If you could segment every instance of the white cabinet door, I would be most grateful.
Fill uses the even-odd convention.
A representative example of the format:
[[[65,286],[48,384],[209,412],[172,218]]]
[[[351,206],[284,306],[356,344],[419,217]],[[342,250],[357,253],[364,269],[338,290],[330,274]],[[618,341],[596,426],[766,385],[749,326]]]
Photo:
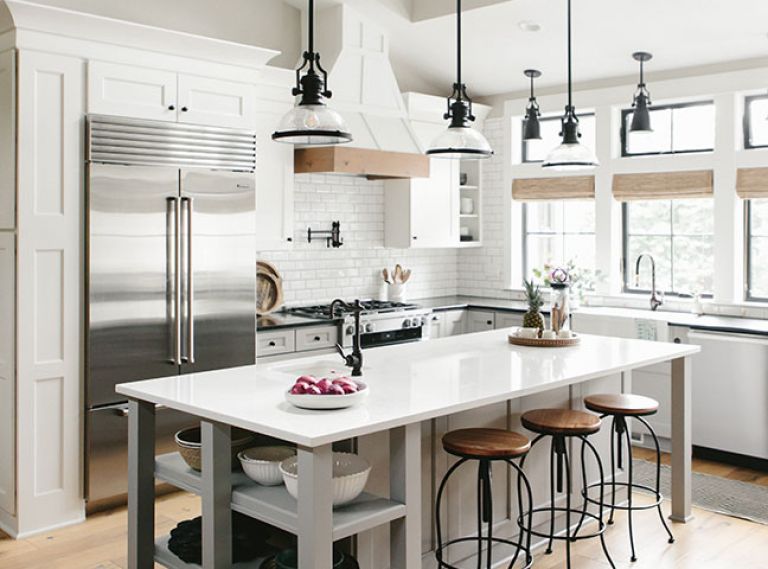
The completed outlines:
[[[429,320],[429,339],[438,339],[443,337],[443,320],[446,313],[440,312],[432,314]]]
[[[430,163],[430,178],[416,178],[411,180],[411,235],[412,246],[417,248],[428,247],[449,247],[459,245],[459,229],[458,162],[453,160],[432,159]]]
[[[495,312],[495,328],[500,329],[522,326],[523,318],[523,313],[507,312]]]
[[[450,336],[459,335],[464,333],[467,310],[462,309],[460,310],[451,310],[444,312],[443,331],[444,336]]]
[[[1,232],[0,237],[0,461],[4,466],[0,471],[0,508],[11,515],[15,514],[15,467],[16,461],[15,442],[16,434],[15,401],[15,375],[14,371],[15,347],[15,254],[14,236],[11,232]]]
[[[16,88],[15,81],[16,74],[15,65],[16,51],[10,50],[0,54],[0,229],[13,229],[15,225],[16,196],[15,151]]]
[[[294,221],[294,163],[293,159],[294,149],[292,145],[275,142],[270,138],[282,115],[272,112],[259,112],[256,117],[257,147],[256,196],[257,236],[257,250],[264,251],[291,248],[293,243]]]
[[[467,333],[481,332],[482,331],[493,330],[495,326],[495,313],[490,311],[483,311],[469,310],[467,318]]]
[[[88,65],[88,99],[87,108],[89,113],[121,116],[153,120],[164,120],[175,121],[177,116],[177,74],[173,72],[91,60]]]
[[[255,124],[256,100],[256,90],[254,86],[242,83],[230,82],[204,77],[181,74],[178,78],[178,122],[235,128],[253,128]]]

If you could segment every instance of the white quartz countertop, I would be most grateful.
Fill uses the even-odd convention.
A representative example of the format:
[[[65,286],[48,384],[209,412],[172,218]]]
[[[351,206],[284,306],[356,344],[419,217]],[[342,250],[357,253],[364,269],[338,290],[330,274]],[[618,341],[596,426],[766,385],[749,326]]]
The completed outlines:
[[[116,391],[130,398],[160,404],[201,417],[275,437],[308,447],[314,447],[524,396],[626,370],[694,354],[700,350],[697,346],[583,335],[581,345],[567,348],[536,348],[513,346],[506,341],[512,328],[457,336],[423,342],[389,346],[364,350],[363,380],[370,387],[370,394],[362,404],[344,410],[312,411],[295,408],[285,401],[284,394],[303,373],[321,376],[333,370],[346,373],[338,355],[327,355],[121,384]]]

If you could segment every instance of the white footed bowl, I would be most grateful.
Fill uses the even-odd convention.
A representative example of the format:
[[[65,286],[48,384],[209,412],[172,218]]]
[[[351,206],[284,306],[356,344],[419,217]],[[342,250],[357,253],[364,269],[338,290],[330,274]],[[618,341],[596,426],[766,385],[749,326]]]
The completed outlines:
[[[334,452],[332,464],[333,478],[333,507],[340,506],[351,502],[361,494],[367,482],[372,466],[363,458],[353,453]],[[290,495],[298,499],[298,458],[294,456],[283,461],[280,465],[280,470],[287,489]]]
[[[286,446],[266,446],[264,447],[252,447],[241,451],[238,455],[244,473],[251,479],[259,484],[266,486],[277,486],[283,484],[283,477],[280,470],[280,463],[289,458],[296,455],[296,449]]]

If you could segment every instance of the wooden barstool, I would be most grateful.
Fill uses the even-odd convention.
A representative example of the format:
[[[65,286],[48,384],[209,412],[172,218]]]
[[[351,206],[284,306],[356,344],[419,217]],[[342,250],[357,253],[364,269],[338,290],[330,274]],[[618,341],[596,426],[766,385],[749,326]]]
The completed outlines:
[[[555,539],[566,541],[566,567],[571,569],[571,541],[599,537],[605,555],[612,568],[616,569],[607,548],[603,534],[607,526],[603,521],[603,506],[600,502],[598,515],[588,512],[586,499],[581,509],[572,508],[571,503],[572,484],[571,463],[568,450],[567,439],[574,438],[582,441],[583,448],[590,448],[598,466],[600,478],[600,491],[601,501],[604,496],[603,469],[599,454],[587,437],[598,432],[601,426],[601,420],[598,416],[582,411],[566,409],[539,409],[524,413],[521,418],[522,426],[538,435],[531,444],[531,448],[545,437],[551,437],[550,454],[550,506],[529,510],[528,534],[549,539],[546,554],[552,553],[552,546]],[[578,536],[571,529],[571,514],[581,517],[579,528],[586,517],[598,521],[598,528],[592,533]],[[531,516],[540,513],[549,513],[549,533],[534,531]],[[555,535],[555,518],[557,513],[565,513],[565,527],[564,534]],[[565,492],[566,507],[556,507],[556,494]],[[526,513],[524,511],[518,519],[521,529],[524,528],[523,520]],[[524,467],[525,455],[520,466]],[[582,451],[582,466],[585,460]]]
[[[658,411],[659,403],[652,398],[629,394],[600,394],[588,396],[584,400],[585,406],[590,410],[600,414],[602,418],[612,416],[611,463],[612,476],[611,480],[612,496],[608,523],[612,525],[615,509],[627,511],[632,562],[637,560],[635,549],[633,530],[633,511],[656,508],[664,528],[668,536],[668,543],[674,543],[674,537],[664,517],[661,506],[663,498],[660,492],[661,455],[659,442],[654,430],[644,417],[652,415]],[[632,448],[630,432],[627,422],[628,418],[633,418],[644,425],[653,438],[656,451],[656,488],[634,483],[633,477]],[[628,460],[627,467],[628,481],[624,482],[616,482],[616,468],[623,470],[623,441],[626,442]],[[656,499],[651,503],[639,505],[633,503],[633,494],[635,490],[651,494]],[[628,488],[628,498],[627,505],[616,505],[616,486]],[[586,472],[582,471],[584,485],[583,494],[585,502],[596,503],[596,500],[589,496],[589,490],[596,485],[586,485]]]
[[[486,546],[486,569],[491,569],[493,545],[500,544],[513,547],[515,552],[508,567],[513,569],[522,550],[525,554],[524,561],[520,569],[529,569],[533,561],[530,548],[530,533],[525,544],[523,544],[524,532],[522,525],[519,542],[493,536],[493,503],[491,479],[492,472],[491,465],[493,461],[504,461],[518,473],[518,505],[522,512],[522,496],[520,490],[521,484],[525,485],[527,492],[529,511],[532,507],[532,495],[530,485],[522,470],[513,460],[526,455],[530,448],[530,442],[528,438],[520,434],[499,429],[476,428],[456,430],[446,433],[442,440],[444,450],[460,459],[450,467],[442,480],[436,498],[436,520],[437,546],[435,552],[438,568],[458,569],[444,560],[444,551],[452,545],[469,542],[477,542],[478,569],[482,567],[483,547]],[[450,477],[459,467],[470,461],[478,461],[478,485],[477,489],[478,515],[478,530],[476,537],[461,537],[443,542],[440,510],[443,492]],[[483,523],[487,528],[486,535],[483,535]]]

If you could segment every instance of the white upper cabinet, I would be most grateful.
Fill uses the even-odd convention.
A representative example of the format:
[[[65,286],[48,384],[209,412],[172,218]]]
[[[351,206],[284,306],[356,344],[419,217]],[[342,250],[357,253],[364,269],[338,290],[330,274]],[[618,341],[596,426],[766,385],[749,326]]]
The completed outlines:
[[[177,114],[177,74],[173,72],[91,60],[88,65],[88,113],[129,117],[153,120],[164,120],[175,121]]]
[[[88,65],[88,113],[120,116],[152,120],[163,120],[233,128],[253,128],[256,108],[256,90],[253,85],[141,67],[97,61],[90,61]]]
[[[236,128],[253,128],[256,108],[256,88],[252,85],[225,81],[203,77],[182,74],[178,76],[178,118],[179,122]]]

